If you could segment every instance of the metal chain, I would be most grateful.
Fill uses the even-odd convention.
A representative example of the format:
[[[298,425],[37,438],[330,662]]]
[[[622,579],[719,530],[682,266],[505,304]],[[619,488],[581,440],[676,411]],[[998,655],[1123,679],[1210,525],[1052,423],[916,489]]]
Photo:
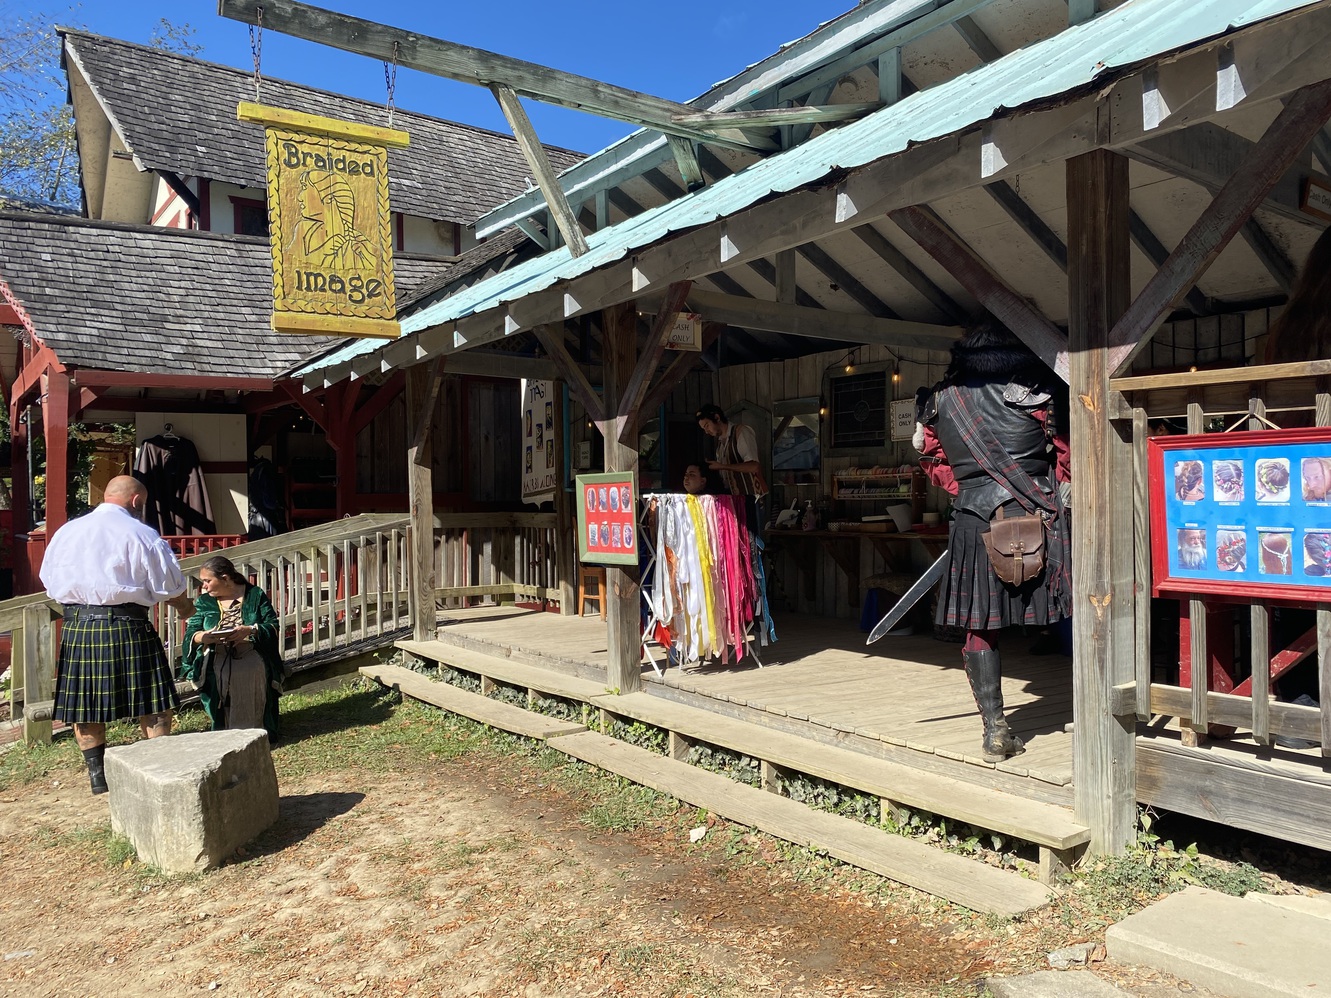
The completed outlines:
[[[386,103],[386,108],[388,116],[388,127],[392,129],[395,109],[394,100],[398,62],[399,43],[395,40],[393,44],[393,56],[391,70],[388,62],[384,62],[384,70],[387,96]]]
[[[260,91],[261,81],[261,59],[263,6],[256,6],[256,23],[249,26],[250,43],[253,57],[255,97],[255,103],[261,103]]]

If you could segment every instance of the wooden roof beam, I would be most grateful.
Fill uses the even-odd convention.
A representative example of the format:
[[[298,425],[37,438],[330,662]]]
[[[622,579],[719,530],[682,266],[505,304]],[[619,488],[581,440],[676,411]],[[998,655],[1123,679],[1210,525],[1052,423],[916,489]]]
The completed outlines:
[[[1057,327],[998,277],[986,263],[927,206],[913,206],[890,212],[891,219],[939,263],[992,314],[1025,342],[1065,382],[1069,374],[1067,338]]]
[[[733,326],[810,338],[895,347],[914,347],[945,351],[962,331],[960,326],[948,326],[873,317],[855,313],[844,313],[722,294],[695,289],[689,295],[689,304],[707,319]],[[652,299],[644,299],[641,304],[649,309]]]
[[[512,88],[502,84],[491,84],[489,88],[496,99],[512,130],[519,147],[544,195],[551,214],[572,255],[576,257],[587,253],[588,246],[579,224],[560,186],[545,149],[539,140],[529,118]]]
[[[250,25],[257,22],[256,10],[261,10],[263,28],[431,74],[478,86],[505,85],[521,96],[673,134],[746,150],[771,151],[776,145],[732,129],[711,133],[674,124],[673,115],[695,113],[695,108],[614,85],[491,52],[319,8],[293,0],[218,0],[218,14]]]
[[[1203,123],[1156,137],[1148,137],[1121,150],[1129,157],[1167,173],[1194,182],[1214,192],[1222,187],[1251,153],[1255,143],[1218,125]],[[1300,164],[1290,169],[1276,179],[1262,205],[1263,209],[1309,226],[1325,224],[1300,209],[1302,181],[1308,169]]]
[[[851,231],[881,260],[901,277],[918,293],[953,322],[968,325],[970,318],[962,307],[936,284],[872,225],[862,225]]]
[[[703,359],[703,354],[717,341],[725,327],[722,323],[712,322],[704,322],[702,330],[702,351],[681,351],[658,377],[654,386],[650,389],[642,403],[642,411],[650,412],[662,405],[686,375],[692,371],[698,361]]]
[[[1244,224],[1241,232],[1245,240],[1264,267],[1284,292],[1288,294],[1292,288],[1296,274],[1295,266],[1256,219],[1251,216]]]
[[[1331,115],[1331,81],[1323,81],[1296,92],[1173,252],[1117,322],[1110,336],[1110,374],[1122,374],[1176,301],[1192,286],[1249,218]]]
[[[945,27],[990,5],[995,0],[951,0],[932,11],[909,22],[783,86],[777,92],[778,101],[799,99],[828,83],[834,83],[849,74],[876,61],[879,56],[901,47],[937,29]]]
[[[606,418],[605,404],[600,395],[595,391],[586,375],[569,353],[564,343],[562,326],[550,325],[536,326],[533,333],[557,368],[574,396],[582,405],[590,420],[602,423]]]
[[[985,189],[993,199],[1037,246],[1066,274],[1068,262],[1067,246],[1063,241],[1020,196],[1012,186],[1004,180],[985,185]]]
[[[690,280],[670,284],[663,301],[657,312],[647,340],[646,348],[639,356],[634,369],[620,399],[617,414],[623,421],[623,433],[636,432],[636,419],[631,418],[638,410],[649,389],[651,380],[665,353],[674,322],[685,306],[686,300],[694,283]]]
[[[1154,233],[1135,211],[1129,210],[1130,238],[1158,269],[1168,257],[1169,252]],[[1212,311],[1209,301],[1200,288],[1194,286],[1188,291],[1185,299],[1192,312],[1197,315],[1205,315]]]

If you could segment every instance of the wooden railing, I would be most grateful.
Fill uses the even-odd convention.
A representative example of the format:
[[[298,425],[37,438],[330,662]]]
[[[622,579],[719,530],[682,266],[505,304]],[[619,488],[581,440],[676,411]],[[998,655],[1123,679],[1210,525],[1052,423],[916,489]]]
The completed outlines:
[[[1138,587],[1135,612],[1136,680],[1117,688],[1113,714],[1147,719],[1156,714],[1179,719],[1187,743],[1216,730],[1248,732],[1256,743],[1268,746],[1277,734],[1321,744],[1323,756],[1331,755],[1331,601],[1316,604],[1310,629],[1286,648],[1271,647],[1269,600],[1193,596],[1181,600],[1180,621],[1188,640],[1179,644],[1181,666],[1178,682],[1157,682],[1152,674],[1150,513],[1147,480],[1147,430],[1149,423],[1163,417],[1183,418],[1189,433],[1202,433],[1216,416],[1229,428],[1247,419],[1247,429],[1267,429],[1266,419],[1278,425],[1331,425],[1331,360],[1113,379],[1114,418],[1131,422],[1135,464],[1134,551]],[[1215,639],[1224,638],[1227,650],[1234,645],[1232,620],[1246,619],[1249,646],[1234,657],[1248,660],[1250,674],[1227,693],[1210,688]],[[1272,678],[1311,655],[1318,663],[1319,708],[1281,702],[1272,697]],[[1209,619],[1218,614],[1226,619],[1219,629]]]
[[[408,517],[401,514],[364,514],[263,540],[230,546],[224,553],[239,570],[268,593],[278,614],[281,653],[288,668],[299,668],[316,658],[358,646],[389,642],[410,628]],[[9,632],[12,644],[10,705],[13,717],[23,716],[25,741],[49,740],[51,733],[49,702],[53,696],[60,606],[41,593],[0,602],[0,633]],[[173,662],[180,658],[186,618],[163,603],[153,609],[153,621]],[[191,596],[199,593],[197,571],[216,551],[207,551],[181,560],[180,565],[189,578]]]
[[[435,560],[437,601],[445,608],[468,606],[480,601],[499,602],[523,601],[557,603],[562,599],[556,563],[557,520],[554,513],[503,513],[473,514],[465,513],[437,516]]]

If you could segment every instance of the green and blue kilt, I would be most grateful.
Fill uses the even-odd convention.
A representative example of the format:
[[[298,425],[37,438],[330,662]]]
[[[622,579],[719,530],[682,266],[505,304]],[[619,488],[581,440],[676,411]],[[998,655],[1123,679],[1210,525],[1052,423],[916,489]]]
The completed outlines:
[[[158,634],[148,620],[95,618],[63,621],[53,716],[58,720],[76,723],[104,723],[177,709],[179,704],[166,655]]]

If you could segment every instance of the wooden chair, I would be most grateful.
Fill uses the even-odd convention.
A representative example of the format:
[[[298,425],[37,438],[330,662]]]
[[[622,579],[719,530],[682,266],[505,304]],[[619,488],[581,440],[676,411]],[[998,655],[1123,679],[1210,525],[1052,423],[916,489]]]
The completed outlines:
[[[577,614],[581,617],[585,612],[585,604],[588,599],[595,601],[599,606],[601,620],[605,620],[607,615],[605,595],[607,583],[606,570],[604,566],[583,564],[580,563],[578,577]],[[594,591],[589,592],[588,587],[589,580],[595,583]]]

